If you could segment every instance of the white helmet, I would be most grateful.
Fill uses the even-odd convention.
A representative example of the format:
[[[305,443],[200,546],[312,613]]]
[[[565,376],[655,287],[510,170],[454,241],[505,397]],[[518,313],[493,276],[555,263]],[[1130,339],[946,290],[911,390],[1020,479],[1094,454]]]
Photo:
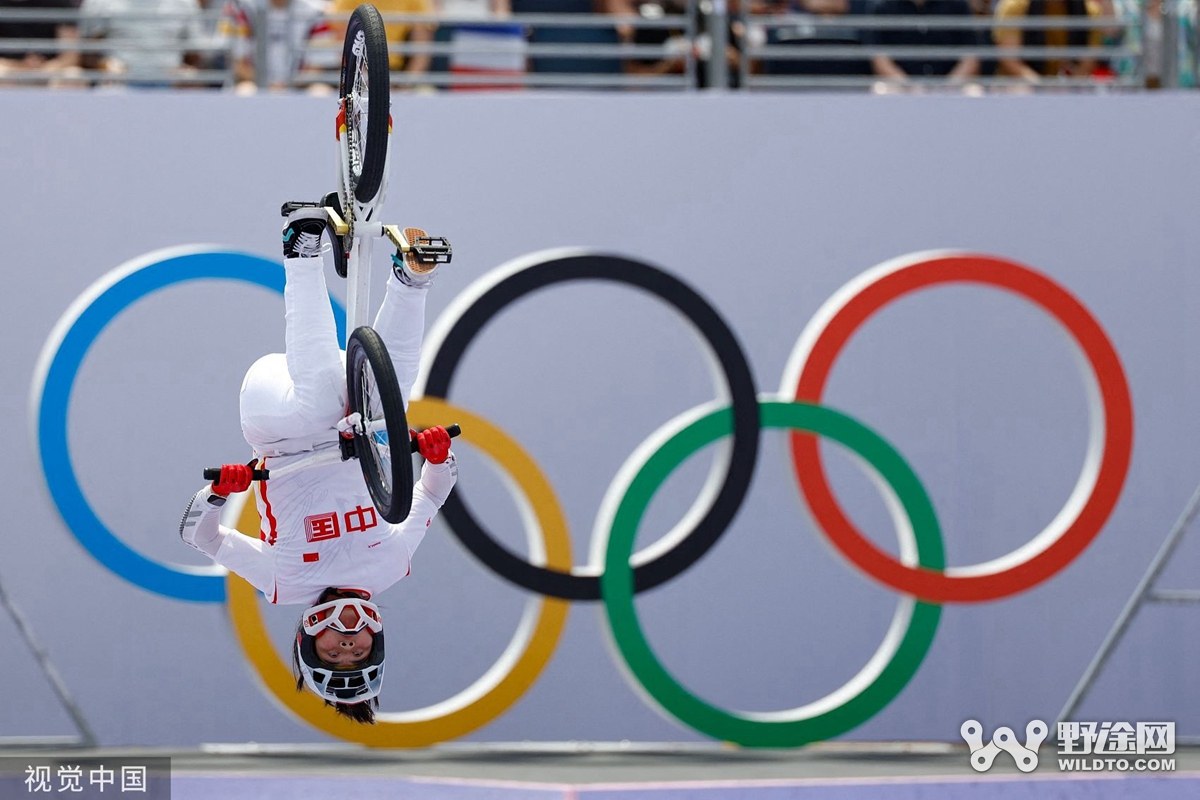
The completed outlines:
[[[357,704],[373,699],[378,695],[382,684],[385,653],[383,629],[378,607],[365,599],[344,597],[315,605],[306,611],[295,644],[296,660],[304,682],[308,688],[326,700],[334,703]],[[373,634],[373,648],[366,660],[349,668],[339,668],[322,661],[316,651],[315,636],[327,628],[344,633],[353,634],[368,628]],[[346,608],[353,608],[357,615],[356,625],[348,627],[339,618]]]

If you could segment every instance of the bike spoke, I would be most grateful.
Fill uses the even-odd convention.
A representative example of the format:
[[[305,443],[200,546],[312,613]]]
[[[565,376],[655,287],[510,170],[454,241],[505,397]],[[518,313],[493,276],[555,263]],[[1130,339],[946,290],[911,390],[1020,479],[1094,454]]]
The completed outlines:
[[[392,490],[391,483],[391,456],[382,409],[382,403],[373,378],[372,371],[368,363],[362,371],[361,386],[365,409],[363,425],[368,434],[365,438],[369,442],[371,457],[377,467],[381,482],[385,491],[390,494]]]
[[[361,176],[366,154],[366,126],[369,106],[368,69],[367,59],[364,54],[358,58],[351,95],[354,109],[352,124],[355,132],[351,139],[352,153],[351,166],[354,186]]]

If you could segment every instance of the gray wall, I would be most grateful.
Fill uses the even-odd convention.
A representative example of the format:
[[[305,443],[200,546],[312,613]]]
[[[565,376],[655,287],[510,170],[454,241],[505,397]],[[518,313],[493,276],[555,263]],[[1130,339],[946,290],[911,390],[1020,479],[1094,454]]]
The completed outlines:
[[[547,248],[579,245],[630,254],[667,268],[709,298],[741,338],[760,391],[776,391],[792,345],[816,309],[848,279],[891,257],[934,248],[962,248],[1013,258],[1045,273],[1078,296],[1106,328],[1126,367],[1135,407],[1135,455],[1121,501],[1100,536],[1066,571],[1028,592],[996,602],[946,606],[933,648],[905,692],[851,737],[954,740],[964,718],[1014,726],[1056,713],[1200,477],[1197,363],[1200,237],[1194,225],[1200,97],[1160,96],[1014,98],[397,96],[388,218],[451,236],[456,255],[430,295],[430,321],[473,281],[509,259]],[[39,469],[27,408],[36,360],[56,321],[88,286],[125,261],[163,247],[200,242],[277,257],[280,201],[319,195],[333,185],[332,101],[302,97],[237,98],[195,94],[55,94],[0,92],[0,183],[8,194],[3,226],[5,372],[0,399],[6,446],[0,474],[8,499],[0,577],[25,611],[105,744],[187,745],[215,741],[318,741],[327,737],[277,710],[246,667],[222,606],[168,599],[121,580],[86,553],[60,520]],[[1077,476],[1086,439],[1085,394],[1070,348],[1053,322],[1015,296],[959,285],[912,295],[873,318],[852,341],[834,371],[825,400],[870,425],[898,447],[929,489],[943,528],[950,565],[994,559],[1026,541],[1058,512]],[[275,293],[230,282],[198,282],[162,290],[125,311],[94,344],[74,385],[69,434],[73,464],[95,512],[131,546],[155,560],[202,565],[175,535],[179,516],[204,466],[245,457],[235,405],[242,372],[259,354],[283,348],[282,303]],[[758,712],[797,706],[833,691],[863,665],[886,631],[897,598],[827,548],[798,503],[783,434],[767,432],[751,494],[731,529],[699,565],[638,601],[645,629],[667,667],[711,703]],[[467,352],[451,398],[510,431],[544,468],[565,508],[578,564],[586,561],[596,510],[615,472],[642,439],[677,414],[714,397],[703,351],[672,311],[629,289],[583,283],[542,293],[509,308]],[[384,709],[418,708],[453,695],[489,667],[513,633],[526,597],[481,567],[435,522],[412,576],[385,594],[391,657]],[[623,679],[598,608],[576,603],[553,661],[520,703],[469,738],[689,740],[699,736],[660,717]],[[1186,609],[1154,608],[1142,615],[1079,719],[1178,719],[1187,735],[1200,709],[1200,619]],[[7,690],[0,702],[0,736],[65,733],[71,727],[5,616]],[[489,462],[464,444],[460,485],[508,546],[526,551],[516,508]],[[838,495],[873,541],[897,547],[878,494],[833,447],[827,451]],[[711,455],[701,454],[670,480],[652,506],[638,543],[670,527],[694,497]],[[1187,542],[1166,581],[1194,587],[1200,552]],[[278,646],[284,646],[296,609],[263,609]]]

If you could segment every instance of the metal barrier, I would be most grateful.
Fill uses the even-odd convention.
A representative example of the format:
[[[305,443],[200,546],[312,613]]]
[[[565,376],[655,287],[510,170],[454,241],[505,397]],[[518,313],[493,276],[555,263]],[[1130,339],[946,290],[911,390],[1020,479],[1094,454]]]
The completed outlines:
[[[488,18],[443,15],[384,14],[388,28],[423,32],[421,36],[388,42],[395,63],[422,66],[418,71],[395,67],[391,77],[396,88],[459,89],[615,89],[684,91],[696,88],[763,90],[1065,90],[1125,90],[1151,86],[1197,86],[1196,0],[1164,0],[1154,21],[1143,7],[1139,15],[1116,17],[877,16],[858,12],[835,15],[730,13],[724,0],[688,0],[681,13],[667,13],[662,6],[644,3],[642,14],[524,13]],[[76,36],[56,39],[0,39],[0,84],[106,86],[111,85],[324,90],[337,85],[345,18],[298,15],[294,10],[251,9],[234,5],[193,14],[136,12],[98,15],[58,9],[0,9],[0,22],[48,22],[75,28]],[[993,31],[1102,31],[1107,41],[1102,45],[998,47],[992,40]],[[1021,76],[1005,74],[1006,59],[1079,61],[1088,58],[1110,68],[1097,74]],[[953,78],[941,74],[881,75],[875,58],[931,64],[978,58],[984,73]],[[950,46],[880,44],[877,33],[963,31],[974,41]],[[1189,46],[1186,61],[1175,56],[1185,41]],[[155,27],[172,40],[153,39]],[[1146,46],[1147,33],[1162,32]],[[1147,63],[1158,53],[1158,69]],[[122,67],[121,53],[133,64]]]

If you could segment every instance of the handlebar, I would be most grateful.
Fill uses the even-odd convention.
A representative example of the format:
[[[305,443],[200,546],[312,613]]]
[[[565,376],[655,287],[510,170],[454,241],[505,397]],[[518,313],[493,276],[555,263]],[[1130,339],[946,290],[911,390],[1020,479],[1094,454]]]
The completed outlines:
[[[221,471],[220,467],[204,468],[203,474],[204,480],[215,481],[219,479]],[[270,470],[264,469],[253,469],[253,480],[258,481],[265,481],[270,479]],[[446,426],[446,430],[451,438],[459,436],[461,432],[461,426],[456,423]],[[419,449],[417,441],[414,437],[410,439],[410,453],[416,453]]]

